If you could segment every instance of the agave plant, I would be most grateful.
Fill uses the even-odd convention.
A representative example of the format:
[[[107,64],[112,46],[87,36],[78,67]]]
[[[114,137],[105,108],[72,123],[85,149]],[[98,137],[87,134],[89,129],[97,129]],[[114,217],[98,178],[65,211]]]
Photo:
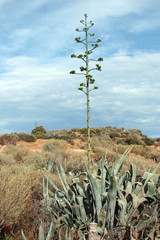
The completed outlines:
[[[47,234],[47,236],[45,236],[43,227],[42,223],[40,224],[39,229],[39,234],[38,239],[41,240],[52,240],[53,238],[53,222],[51,222],[49,230]],[[22,229],[21,232],[21,233],[23,240],[27,240],[27,239]]]
[[[59,231],[59,239],[61,239],[60,233],[65,231],[65,239],[89,239],[89,228],[91,223],[96,223],[97,227],[97,232],[99,235],[99,239],[113,239],[116,235],[118,239],[138,239],[143,239],[145,229],[147,229],[147,240],[151,236],[155,237],[158,233],[158,210],[157,212],[159,201],[160,189],[157,187],[158,179],[156,172],[160,164],[156,168],[152,173],[146,171],[141,178],[137,180],[135,165],[131,165],[130,170],[122,174],[121,171],[124,160],[131,149],[129,147],[125,152],[116,162],[114,166],[112,167],[106,165],[103,160],[98,163],[98,171],[89,168],[84,172],[72,178],[72,184],[67,184],[67,177],[62,167],[57,171],[62,185],[62,189],[58,188],[53,181],[46,177],[43,186],[45,209],[53,214],[56,220],[56,227]]]

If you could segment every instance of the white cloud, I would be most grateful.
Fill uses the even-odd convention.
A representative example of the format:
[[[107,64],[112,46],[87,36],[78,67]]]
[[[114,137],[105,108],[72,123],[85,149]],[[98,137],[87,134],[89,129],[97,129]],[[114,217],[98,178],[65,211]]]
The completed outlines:
[[[79,0],[71,1],[48,0],[22,1],[18,3],[12,0],[0,1],[0,15],[1,21],[0,26],[2,35],[0,41],[0,62],[1,66],[0,77],[1,88],[0,89],[1,103],[0,110],[4,113],[1,126],[6,123],[5,128],[11,124],[10,117],[15,124],[18,117],[23,124],[25,118],[29,122],[37,118],[45,122],[59,122],[71,124],[82,120],[80,116],[84,114],[85,110],[85,95],[77,90],[79,83],[83,80],[79,75],[73,76],[68,74],[71,69],[77,69],[81,64],[78,60],[70,59],[69,55],[73,52],[81,52],[80,46],[74,43],[74,38],[78,34],[73,30],[80,26],[79,20],[83,18],[83,14],[87,12],[90,18],[95,24],[93,32],[100,34],[103,41],[101,47],[95,51],[95,57],[103,56],[105,60],[102,64],[102,72],[95,73],[96,84],[100,89],[91,93],[91,101],[92,111],[97,114],[92,117],[92,121],[105,124],[113,123],[140,126],[146,129],[155,122],[158,123],[159,115],[160,110],[158,106],[160,99],[158,91],[160,87],[160,52],[153,46],[147,50],[139,50],[133,49],[134,41],[138,40],[132,37],[136,37],[136,33],[147,31],[151,29],[158,30],[159,18],[157,13],[160,5],[158,0],[105,0],[94,1],[92,0],[83,1]],[[130,30],[130,39],[124,34]],[[138,49],[143,49],[143,46],[138,46]],[[71,120],[72,113],[75,120]],[[20,117],[24,114],[24,118]]]

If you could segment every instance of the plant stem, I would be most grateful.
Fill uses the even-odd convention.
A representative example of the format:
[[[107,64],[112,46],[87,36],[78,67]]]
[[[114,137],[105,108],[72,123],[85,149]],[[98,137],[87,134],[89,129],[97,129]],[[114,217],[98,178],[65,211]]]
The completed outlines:
[[[85,27],[86,41],[86,45],[85,43],[86,49],[86,54],[85,52],[86,56],[86,89],[87,111],[87,150],[88,164],[88,166],[91,161],[91,157],[90,140],[90,102],[89,81],[88,75],[89,71],[89,66],[88,49],[88,31],[87,18],[87,14],[85,14]]]

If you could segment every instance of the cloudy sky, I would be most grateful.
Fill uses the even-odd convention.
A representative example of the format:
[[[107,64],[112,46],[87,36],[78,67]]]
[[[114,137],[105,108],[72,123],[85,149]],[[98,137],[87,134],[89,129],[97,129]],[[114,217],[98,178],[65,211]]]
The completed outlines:
[[[86,108],[85,95],[77,89],[84,76],[69,74],[70,70],[79,68],[83,63],[78,59],[69,58],[72,53],[84,53],[83,45],[76,43],[73,38],[84,35],[75,31],[77,27],[83,27],[79,20],[84,19],[84,14],[88,13],[88,21],[92,20],[95,25],[91,28],[91,32],[95,33],[95,39],[101,38],[102,42],[99,48],[95,49],[92,58],[103,57],[102,72],[92,72],[96,80],[96,84],[100,89],[91,92],[91,127],[111,126],[122,127],[129,129],[140,129],[145,134],[152,137],[160,137],[160,38],[160,0],[154,0],[41,0],[0,0],[0,126],[0,134],[14,132],[30,132],[37,125],[43,125],[47,130],[60,129],[68,129],[86,126]]]

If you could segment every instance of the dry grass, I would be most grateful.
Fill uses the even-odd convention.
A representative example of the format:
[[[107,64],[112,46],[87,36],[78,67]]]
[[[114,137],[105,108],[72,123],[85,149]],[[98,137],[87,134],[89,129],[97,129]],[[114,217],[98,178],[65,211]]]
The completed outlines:
[[[24,157],[28,154],[29,150],[25,145],[21,145],[17,146],[13,145],[7,145],[5,149],[4,148],[4,153],[8,155],[12,155],[15,161],[18,162],[22,161]]]
[[[47,160],[44,155],[40,152],[36,152],[38,153],[34,153],[25,157],[23,161],[23,163],[27,166],[32,166],[34,170],[42,169],[46,167],[47,161]]]
[[[0,188],[1,192],[0,201],[0,223],[1,227],[5,227],[12,226],[12,232],[13,230],[13,224],[16,234],[15,240],[19,240],[18,233],[20,237],[20,228],[23,228],[29,240],[37,239],[37,231],[39,224],[41,218],[48,224],[48,219],[41,210],[42,188],[41,184],[43,176],[45,175],[52,179],[60,189],[61,188],[61,184],[57,174],[57,169],[61,164],[68,176],[68,180],[70,180],[69,174],[71,171],[77,174],[81,171],[85,171],[88,163],[87,160],[87,149],[86,142],[82,141],[82,139],[74,139],[69,144],[66,140],[52,139],[50,140],[43,140],[44,145],[42,148],[42,142],[36,145],[39,140],[34,143],[29,143],[25,146],[20,145],[14,146],[13,145],[7,146],[0,153],[0,179],[1,183]],[[155,159],[159,161],[160,152],[156,148],[146,147],[139,145],[133,145],[132,151],[125,161],[123,170],[127,170],[131,164],[137,165],[137,174],[140,175],[146,171],[151,170],[157,165]],[[91,147],[92,157],[97,160],[103,157],[108,162],[114,162],[116,150],[118,150],[120,157],[128,147],[128,145],[116,144],[106,136],[95,137],[97,136],[91,138]],[[48,163],[53,163],[53,167],[51,172],[47,171],[48,167]],[[158,171],[160,174],[160,169]]]
[[[6,154],[2,152],[0,154],[0,164],[1,166],[6,165],[10,165],[15,164],[15,162],[14,158],[12,154]]]
[[[149,171],[153,171],[153,170],[157,165],[158,164],[154,161],[150,159],[145,159],[145,158],[141,156],[137,156],[133,154],[130,154],[127,158],[125,162],[124,161],[124,165],[123,170],[128,170],[131,164],[135,164],[137,167],[137,173],[138,175],[142,175],[144,172]],[[160,167],[157,172],[159,175],[160,173]]]
[[[52,139],[47,141],[46,141],[44,145],[43,146],[43,150],[46,151],[52,152],[56,150],[57,149],[65,149],[68,143],[66,140]]]
[[[1,191],[0,200],[0,226],[8,226],[16,223],[22,214],[24,214],[26,206],[31,197],[32,193],[32,188],[37,180],[37,175],[31,168],[27,168],[23,166],[18,166],[14,165],[16,166],[2,166],[0,169],[0,193]]]

